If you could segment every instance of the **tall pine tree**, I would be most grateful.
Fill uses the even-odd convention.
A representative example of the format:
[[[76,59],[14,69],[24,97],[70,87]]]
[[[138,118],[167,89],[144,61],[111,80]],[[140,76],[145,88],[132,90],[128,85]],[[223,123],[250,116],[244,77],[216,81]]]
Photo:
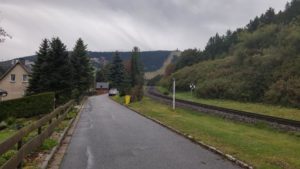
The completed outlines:
[[[60,92],[62,91],[67,93],[71,91],[71,84],[72,76],[70,63],[68,53],[65,46],[58,37],[57,38],[53,38],[50,44],[49,54],[45,61],[46,63],[44,67],[44,71],[41,76],[42,79],[45,79],[45,87],[47,91],[51,91]]]
[[[77,90],[81,93],[89,89],[91,83],[93,78],[92,75],[92,68],[90,64],[89,58],[87,52],[87,44],[86,46],[81,38],[79,38],[76,43],[71,55],[70,60],[72,67],[72,88]]]
[[[131,62],[131,70],[130,74],[131,74],[130,78],[131,82],[131,88],[132,86],[131,93],[132,99],[133,101],[137,100],[139,101],[142,99],[143,95],[143,88],[144,80],[143,67],[141,62],[140,61],[140,52],[138,47],[134,47],[132,51]]]
[[[45,71],[45,66],[47,63],[45,62],[48,56],[49,48],[49,41],[46,39],[44,39],[41,44],[39,50],[36,54],[37,54],[37,60],[36,60],[34,65],[33,65],[31,77],[29,80],[29,86],[27,90],[27,91],[29,94],[42,92],[43,91],[45,90],[45,84],[46,79],[42,79],[46,77],[47,76],[43,76],[43,74]]]
[[[120,57],[118,51],[116,51],[114,56],[113,59],[110,70],[110,75],[109,79],[111,83],[111,87],[113,87],[119,89],[121,93],[123,89],[123,85],[125,76],[124,66]]]
[[[131,62],[131,77],[130,75],[131,81],[131,86],[133,87],[137,85],[143,85],[144,78],[143,77],[143,67],[140,61],[140,52],[138,47],[134,47],[132,51]]]

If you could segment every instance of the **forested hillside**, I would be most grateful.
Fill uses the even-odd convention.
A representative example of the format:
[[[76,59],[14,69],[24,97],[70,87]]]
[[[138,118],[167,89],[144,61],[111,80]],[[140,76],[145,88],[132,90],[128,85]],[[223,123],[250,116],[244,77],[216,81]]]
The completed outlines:
[[[142,51],[141,54],[141,60],[144,66],[145,71],[148,72],[154,71],[160,69],[163,65],[165,61],[168,57],[170,55],[171,51]],[[88,54],[91,58],[103,59],[108,62],[112,62],[112,58],[115,52],[95,52],[89,51]],[[6,70],[11,65],[11,61],[3,61],[5,62],[0,62],[0,76],[1,74],[1,68]],[[120,56],[122,60],[127,60],[131,57],[131,52],[119,52]],[[24,60],[35,61],[36,57],[37,56],[28,56],[19,58]],[[100,66],[100,63],[95,62],[95,60],[92,60],[94,66],[97,68]]]
[[[181,90],[188,90],[191,82],[197,83],[196,93],[198,97],[209,98],[231,99],[241,101],[262,102],[300,107],[300,1],[293,0],[292,2],[287,4],[285,10],[276,14],[272,8],[268,9],[267,12],[254,19],[246,26],[233,31],[228,31],[226,35],[221,36],[217,34],[209,40],[204,50],[191,49],[184,51],[175,66],[177,71],[170,76],[165,77],[160,84],[169,87],[172,76],[177,79],[177,87]]]

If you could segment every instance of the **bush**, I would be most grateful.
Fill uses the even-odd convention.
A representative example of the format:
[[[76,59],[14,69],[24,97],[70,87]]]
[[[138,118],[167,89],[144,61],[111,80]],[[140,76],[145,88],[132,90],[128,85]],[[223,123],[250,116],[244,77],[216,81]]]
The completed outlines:
[[[9,117],[21,118],[26,117],[24,118],[32,117],[37,115],[49,113],[53,110],[54,102],[54,93],[41,93],[43,94],[31,95],[33,96],[28,96],[18,99],[11,100],[0,102],[0,111],[1,109],[0,116],[0,121],[2,121]]]
[[[69,101],[71,98],[72,100],[72,92],[68,91],[69,90],[65,90],[63,91],[59,91],[55,93],[55,106],[57,107],[61,105],[63,105]]]
[[[5,120],[7,124],[8,126],[9,124],[9,126],[15,123],[16,122],[16,118],[14,117],[9,117]]]
[[[279,104],[287,106],[294,106],[299,108],[300,106],[300,78],[292,77],[286,81],[281,79],[274,83],[266,93],[264,98],[266,102],[273,104]]]

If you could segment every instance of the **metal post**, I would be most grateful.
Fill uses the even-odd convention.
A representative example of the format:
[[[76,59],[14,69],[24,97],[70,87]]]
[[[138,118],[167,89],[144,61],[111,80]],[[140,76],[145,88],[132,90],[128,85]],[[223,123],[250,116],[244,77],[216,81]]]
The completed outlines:
[[[193,91],[196,87],[194,83],[191,83],[189,86],[191,90],[191,96],[193,96]]]
[[[175,103],[176,105],[175,100],[176,94],[175,96],[176,89],[176,85],[175,78],[173,78],[173,109],[174,111],[176,106]]]

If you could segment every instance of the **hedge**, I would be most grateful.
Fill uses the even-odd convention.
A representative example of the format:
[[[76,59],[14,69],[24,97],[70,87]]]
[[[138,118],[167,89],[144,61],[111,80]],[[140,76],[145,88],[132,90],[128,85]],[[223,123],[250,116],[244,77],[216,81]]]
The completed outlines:
[[[35,95],[25,97],[17,99],[0,102],[0,121],[2,121],[9,117],[21,118],[25,118],[32,117],[38,115],[49,113],[53,110],[54,104],[54,98],[55,96],[53,92],[49,93],[43,93]]]

